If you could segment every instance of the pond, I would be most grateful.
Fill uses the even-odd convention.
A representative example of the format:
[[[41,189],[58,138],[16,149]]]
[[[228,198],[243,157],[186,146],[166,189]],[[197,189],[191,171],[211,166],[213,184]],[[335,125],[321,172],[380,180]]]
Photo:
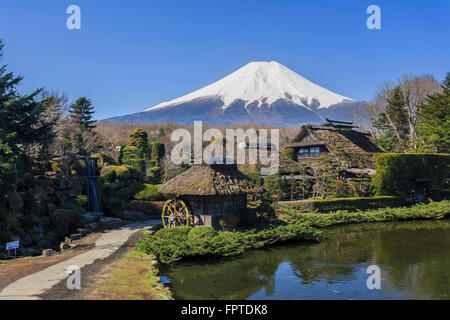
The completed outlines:
[[[335,227],[325,231],[327,239],[319,243],[312,243],[273,247],[269,249],[252,251],[236,258],[217,261],[205,261],[179,264],[161,271],[169,280],[176,299],[361,299],[450,299],[450,220],[442,221],[419,221],[364,224]],[[381,288],[369,290],[367,286],[367,279],[372,275],[367,273],[367,268],[371,265],[377,265],[381,271]]]

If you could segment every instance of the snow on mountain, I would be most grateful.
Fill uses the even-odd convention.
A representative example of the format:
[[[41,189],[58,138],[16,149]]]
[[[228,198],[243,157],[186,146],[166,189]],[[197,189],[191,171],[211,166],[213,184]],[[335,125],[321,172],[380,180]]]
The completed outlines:
[[[263,124],[283,127],[299,125],[303,123],[319,124],[327,117],[337,120],[351,120],[352,116],[360,110],[364,102],[354,100],[332,92],[315,84],[277,62],[271,62],[251,62],[228,76],[201,89],[176,99],[159,104],[142,112],[106,119],[116,122],[154,123],[173,122],[190,126],[196,120],[200,120],[206,123],[220,125],[243,124]]]
[[[147,111],[153,111],[199,99],[211,98],[218,99],[223,101],[222,109],[226,109],[236,101],[245,101],[244,109],[247,109],[247,106],[255,103],[259,107],[263,105],[270,105],[277,101],[282,100],[289,102],[296,105],[301,105],[310,110],[312,108],[316,109],[326,108],[344,102],[349,102],[354,100],[330,91],[315,84],[291,70],[275,61],[269,62],[252,62],[218,81],[194,92],[173,100],[159,104],[146,110]]]

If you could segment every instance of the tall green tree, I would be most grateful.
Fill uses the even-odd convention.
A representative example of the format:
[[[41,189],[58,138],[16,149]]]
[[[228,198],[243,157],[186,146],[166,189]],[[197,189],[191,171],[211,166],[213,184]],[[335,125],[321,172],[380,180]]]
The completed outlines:
[[[394,152],[405,152],[406,148],[406,143],[408,139],[408,124],[407,115],[405,107],[405,100],[400,87],[396,86],[393,90],[387,100],[387,104],[385,110],[379,114],[377,119],[373,125],[382,133],[378,140],[379,142],[386,150]]]
[[[150,152],[151,148],[148,139],[148,135],[146,131],[142,129],[137,129],[131,134],[130,138],[129,145],[136,147],[139,153],[139,156],[144,159],[148,159],[150,156]]]
[[[36,90],[30,94],[22,95],[17,91],[17,87],[24,78],[16,76],[11,72],[6,72],[6,65],[0,66],[0,193],[10,190],[11,186],[15,184],[14,178],[16,175],[14,163],[16,158],[20,155],[32,156],[32,152],[41,149],[49,144],[55,138],[54,127],[56,123],[54,119],[48,119],[46,112],[46,104],[36,98],[43,89]],[[0,40],[0,57],[2,56],[2,52],[4,45],[2,40]],[[4,199],[0,197],[0,202]]]
[[[78,124],[82,130],[91,129],[95,128],[94,124],[96,121],[92,119],[95,112],[91,102],[87,97],[81,97],[69,106],[69,118]]]
[[[436,93],[429,95],[426,103],[421,106],[419,117],[420,123],[418,131],[421,142],[420,150],[424,151],[440,153],[450,153],[450,71],[446,76],[442,83],[442,93]]]

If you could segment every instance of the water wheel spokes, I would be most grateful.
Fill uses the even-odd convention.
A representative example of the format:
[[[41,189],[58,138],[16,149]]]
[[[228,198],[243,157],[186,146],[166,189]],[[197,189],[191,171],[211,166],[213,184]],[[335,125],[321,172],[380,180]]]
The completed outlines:
[[[164,205],[162,215],[162,221],[165,228],[169,227],[184,226],[188,226],[192,224],[192,220],[190,215],[189,210],[185,202],[182,200],[175,199],[177,200],[168,200]]]

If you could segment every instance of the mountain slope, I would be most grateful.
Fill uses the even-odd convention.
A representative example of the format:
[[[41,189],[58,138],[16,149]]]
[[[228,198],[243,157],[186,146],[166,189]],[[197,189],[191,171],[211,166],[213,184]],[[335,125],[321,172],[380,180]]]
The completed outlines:
[[[173,100],[159,104],[142,112],[125,116],[107,119],[113,121],[154,122],[177,122],[183,124],[192,124],[194,120],[202,120],[207,123],[218,124],[250,123],[283,126],[294,126],[304,122],[315,123],[322,122],[324,115],[333,114],[341,120],[349,118],[346,114],[340,114],[340,106],[345,106],[346,113],[354,107],[359,108],[360,103],[341,95],[332,92],[315,84],[273,60],[272,62],[252,62],[222,79],[194,92]]]

